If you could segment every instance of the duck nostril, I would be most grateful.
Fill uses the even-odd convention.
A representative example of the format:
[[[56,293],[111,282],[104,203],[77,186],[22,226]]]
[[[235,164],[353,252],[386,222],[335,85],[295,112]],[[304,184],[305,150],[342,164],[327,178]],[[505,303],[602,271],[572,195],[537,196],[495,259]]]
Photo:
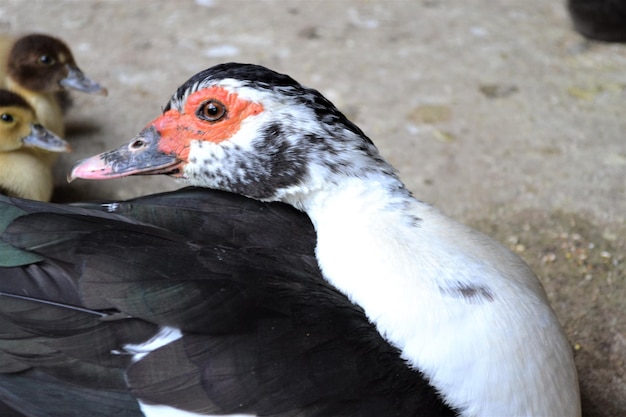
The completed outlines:
[[[140,139],[134,141],[130,144],[130,148],[134,150],[140,149],[141,148],[145,145],[145,141],[144,141]]]

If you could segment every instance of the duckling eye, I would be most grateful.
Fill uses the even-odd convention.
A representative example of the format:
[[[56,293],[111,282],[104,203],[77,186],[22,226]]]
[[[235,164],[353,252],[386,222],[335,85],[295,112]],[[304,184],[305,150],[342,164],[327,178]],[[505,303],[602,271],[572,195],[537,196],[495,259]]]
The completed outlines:
[[[39,58],[39,62],[45,65],[50,65],[54,64],[55,60],[51,57],[47,55],[41,55]]]
[[[4,113],[0,115],[0,120],[4,121],[2,122],[10,123],[14,121],[14,119],[12,115],[7,113]]]
[[[197,112],[197,116],[202,119],[211,122],[215,122],[221,119],[226,115],[227,111],[226,106],[220,102],[212,99],[202,103]]]

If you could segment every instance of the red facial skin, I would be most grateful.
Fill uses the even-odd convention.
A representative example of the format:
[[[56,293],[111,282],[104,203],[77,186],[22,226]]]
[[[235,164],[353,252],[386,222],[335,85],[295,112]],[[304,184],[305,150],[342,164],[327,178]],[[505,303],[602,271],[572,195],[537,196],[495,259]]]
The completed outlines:
[[[148,124],[146,128],[129,143],[118,148],[83,160],[76,163],[68,176],[68,181],[78,178],[91,179],[106,179],[123,177],[132,175],[165,174],[180,177],[189,157],[191,141],[204,141],[218,143],[229,139],[238,132],[244,119],[264,111],[261,104],[242,99],[238,95],[220,87],[216,86],[197,91],[188,97],[182,112],[172,109],[167,111]],[[204,120],[197,115],[203,111],[205,104],[211,100],[224,106],[225,114],[214,121]]]

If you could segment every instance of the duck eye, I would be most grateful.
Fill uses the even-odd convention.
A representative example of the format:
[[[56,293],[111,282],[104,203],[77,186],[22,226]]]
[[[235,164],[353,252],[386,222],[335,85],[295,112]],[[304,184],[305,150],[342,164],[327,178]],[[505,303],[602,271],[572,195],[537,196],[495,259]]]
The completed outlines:
[[[41,55],[39,58],[39,62],[45,65],[50,65],[54,64],[54,59],[48,55]]]
[[[223,118],[227,114],[226,106],[220,102],[212,99],[205,102],[200,106],[197,112],[197,116],[200,118],[211,122],[215,122]]]
[[[0,115],[0,120],[4,121],[2,122],[10,123],[14,121],[14,119],[12,115],[7,113],[4,113]]]

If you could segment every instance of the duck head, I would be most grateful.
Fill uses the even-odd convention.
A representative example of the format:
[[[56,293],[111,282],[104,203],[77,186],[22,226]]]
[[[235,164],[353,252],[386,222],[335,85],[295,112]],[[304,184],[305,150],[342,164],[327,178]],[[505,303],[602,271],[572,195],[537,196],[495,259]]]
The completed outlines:
[[[163,114],[152,121],[130,142],[116,149],[78,162],[67,178],[106,179],[132,175],[165,174],[182,179],[193,185],[233,192],[264,201],[293,202],[318,189],[351,177],[381,173],[395,177],[394,169],[382,159],[373,143],[330,102],[317,91],[303,86],[290,77],[257,65],[229,63],[215,66],[197,74],[182,85],[165,106]]]

